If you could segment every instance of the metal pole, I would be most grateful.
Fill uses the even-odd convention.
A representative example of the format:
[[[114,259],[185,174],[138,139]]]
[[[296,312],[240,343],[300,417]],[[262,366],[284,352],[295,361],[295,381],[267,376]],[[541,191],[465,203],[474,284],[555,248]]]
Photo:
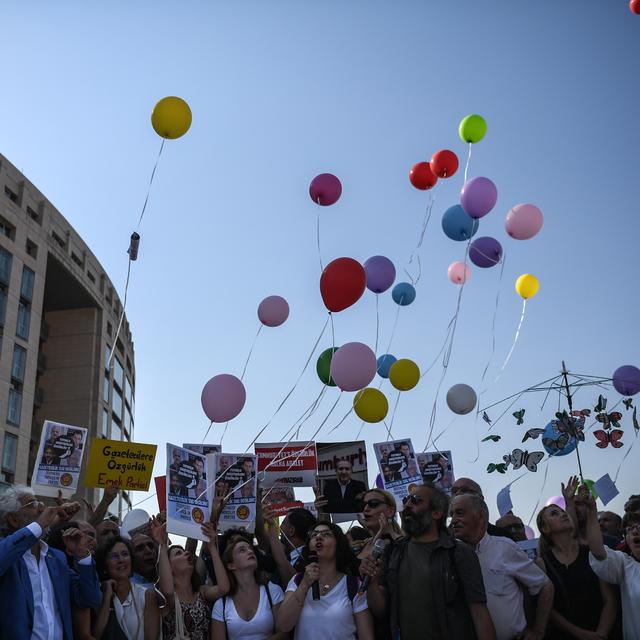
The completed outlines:
[[[572,398],[568,380],[568,372],[564,361],[562,361],[562,374],[566,391],[567,400],[569,409],[569,416],[571,420],[574,418],[570,415],[573,411]],[[574,434],[576,445],[575,451],[576,451],[577,458],[581,483],[584,483],[584,481],[579,450],[579,441],[576,435]]]

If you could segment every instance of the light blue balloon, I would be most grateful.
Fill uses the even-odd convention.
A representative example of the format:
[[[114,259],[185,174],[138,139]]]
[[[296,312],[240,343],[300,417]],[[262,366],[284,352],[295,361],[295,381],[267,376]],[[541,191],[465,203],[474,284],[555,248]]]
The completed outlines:
[[[576,438],[563,433],[557,427],[557,420],[553,420],[546,425],[542,438],[542,443],[544,448],[549,455],[553,457],[559,457],[567,455],[574,451],[577,445]],[[563,440],[567,440],[565,446],[560,446]]]
[[[451,239],[455,241],[463,241],[468,240],[475,235],[479,227],[479,221],[468,215],[459,203],[447,209],[443,215],[442,220],[442,227],[445,234]]]
[[[388,379],[389,375],[389,371],[392,365],[396,362],[397,358],[390,354],[385,354],[378,357],[377,362],[377,373],[383,378]]]
[[[395,285],[392,291],[392,298],[399,306],[406,306],[411,304],[415,300],[416,294],[415,288],[409,283],[405,282],[402,282]]]

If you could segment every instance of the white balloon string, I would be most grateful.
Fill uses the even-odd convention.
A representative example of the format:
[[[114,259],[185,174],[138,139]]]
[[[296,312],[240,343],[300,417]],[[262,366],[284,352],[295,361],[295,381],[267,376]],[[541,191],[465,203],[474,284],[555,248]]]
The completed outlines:
[[[434,195],[430,191],[429,197],[421,225],[417,243],[410,256],[407,266],[402,269],[411,281],[411,284],[415,287],[418,283],[421,277],[422,270],[419,252],[423,244],[427,228],[431,217],[435,199]],[[415,280],[408,269],[413,263],[414,259],[416,259],[418,264],[418,273]]]
[[[321,210],[319,207],[317,214],[316,236],[317,242],[317,246],[318,256],[320,267],[321,273],[324,269],[321,254],[320,229],[320,220]],[[318,198],[318,205],[320,208],[320,198]]]
[[[160,147],[153,169],[150,178],[144,202],[137,226],[137,230],[139,230],[145,213],[150,195],[151,188],[152,186],[160,158],[165,144],[166,139],[163,138]]]
[[[469,143],[468,156],[465,167],[464,174],[464,184],[465,182],[466,184],[467,180],[468,171],[470,163],[472,150],[472,143]]]
[[[388,442],[393,439],[395,439],[392,434],[390,425],[388,425],[386,421],[383,421],[383,423],[387,431],[387,442]]]
[[[364,428],[365,422],[366,421],[362,421],[356,436],[356,440],[358,440],[359,439],[363,428]]]
[[[523,303],[521,316],[518,325],[515,335],[513,343],[498,374],[491,384],[495,384],[500,378],[503,372],[507,366],[510,360],[513,353],[519,337],[522,325],[524,320],[526,308],[526,299],[523,299]]]
[[[398,322],[399,314],[401,309],[401,305],[397,305],[397,309],[392,330],[385,353],[385,354],[389,354],[389,353],[393,339],[394,338]]]
[[[354,410],[354,409],[353,405],[345,414],[337,424],[329,431],[327,435],[329,435],[339,428]]]
[[[305,372],[326,329],[328,323],[331,316],[329,315],[318,337],[315,342],[311,351],[305,363],[303,368],[294,384],[285,396],[269,419],[259,431],[252,441],[249,444],[245,452],[249,450],[271,423],[297,387]]]
[[[389,432],[393,426],[393,424],[401,394],[401,391],[398,391],[391,418],[389,426]]]
[[[251,357],[257,340],[260,333],[264,325],[261,323],[256,334],[255,335],[250,347],[250,349],[244,365],[242,373],[240,378],[241,382],[243,380]]]
[[[376,306],[376,332],[374,352],[375,355],[378,356],[378,352],[379,330],[379,294],[375,294]]]
[[[202,440],[201,444],[203,444],[205,441],[213,425],[213,421],[211,419],[210,424],[205,433]]]
[[[620,473],[621,469],[623,465],[630,453],[635,443],[635,439],[627,450],[616,472],[614,479],[614,483],[617,482],[618,477]]]

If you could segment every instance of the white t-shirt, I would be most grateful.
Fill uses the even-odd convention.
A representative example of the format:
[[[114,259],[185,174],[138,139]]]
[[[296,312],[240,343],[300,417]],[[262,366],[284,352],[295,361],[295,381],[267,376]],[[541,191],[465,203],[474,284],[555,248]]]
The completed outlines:
[[[247,621],[239,616],[235,607],[232,596],[226,596],[225,614],[227,626],[228,640],[265,640],[274,634],[275,626],[274,614],[271,610],[265,586],[261,586],[259,603],[255,614],[251,620]],[[282,602],[284,598],[283,590],[278,586],[270,582],[267,585],[270,591],[272,602],[274,606]],[[223,597],[215,602],[212,613],[213,620],[224,622],[223,611]]]
[[[313,600],[311,589],[307,592],[304,605],[295,628],[295,640],[356,640],[356,626],[354,614],[368,609],[366,594],[357,594],[351,603],[348,594],[346,576],[343,576],[328,594],[324,595],[318,600]],[[287,586],[286,592],[294,591],[298,588],[293,577]]]

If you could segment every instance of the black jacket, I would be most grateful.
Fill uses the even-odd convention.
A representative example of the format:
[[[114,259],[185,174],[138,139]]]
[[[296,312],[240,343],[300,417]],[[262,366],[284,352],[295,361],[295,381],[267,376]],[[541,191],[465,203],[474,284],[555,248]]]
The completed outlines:
[[[326,513],[357,513],[361,511],[362,507],[360,500],[367,489],[363,482],[356,480],[351,480],[346,486],[344,497],[342,495],[341,486],[337,479],[326,480],[324,485],[323,494],[329,503],[322,509]]]

